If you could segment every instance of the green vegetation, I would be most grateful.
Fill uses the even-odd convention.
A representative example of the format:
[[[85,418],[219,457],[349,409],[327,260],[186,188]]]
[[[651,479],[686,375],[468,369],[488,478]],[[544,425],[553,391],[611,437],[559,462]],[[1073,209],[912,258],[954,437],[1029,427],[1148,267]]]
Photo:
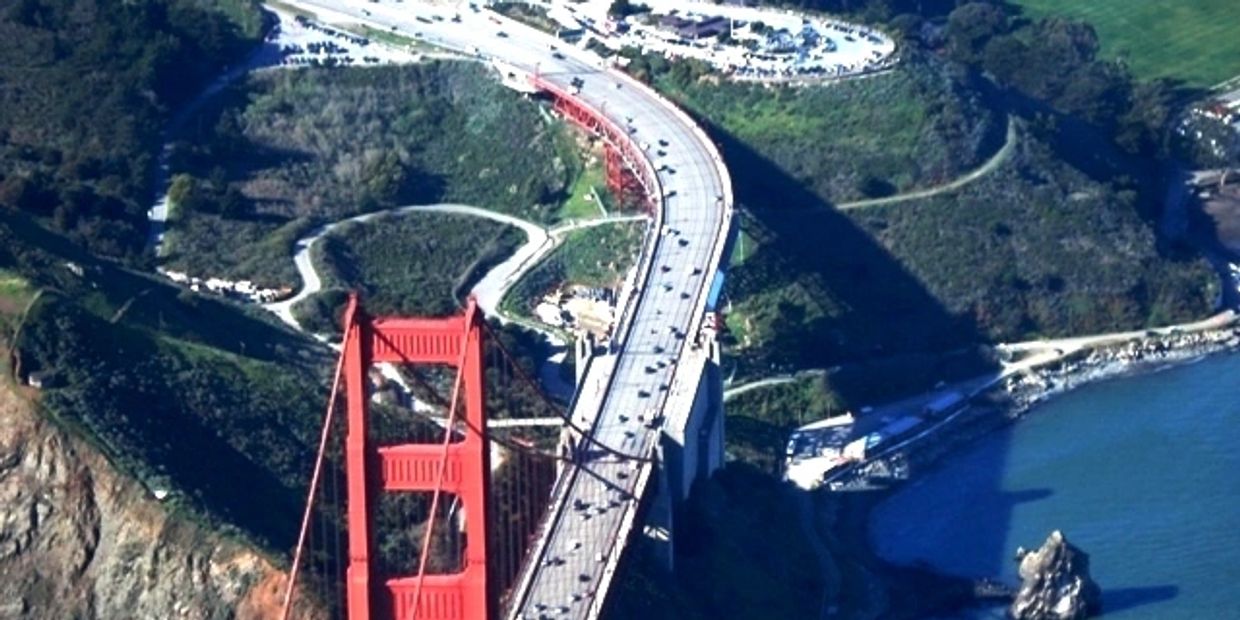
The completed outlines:
[[[560,25],[548,16],[546,8],[525,2],[500,1],[490,4],[488,8],[515,20],[547,33],[556,34],[561,29]]]
[[[732,250],[729,260],[729,266],[734,267],[743,264],[757,249],[757,243],[750,234],[742,228],[737,235],[736,242]]]
[[[726,407],[728,453],[729,457],[754,465],[767,474],[778,475],[783,460],[784,448],[790,431],[798,426],[845,412],[836,395],[830,392],[822,376],[807,376],[789,382],[760,387],[728,399]]]
[[[10,340],[20,323],[20,319],[36,293],[29,280],[17,273],[6,269],[0,269],[0,324],[4,331],[4,338]]]
[[[1054,158],[1045,145],[1033,140],[1024,140],[1011,161],[974,185],[948,196],[867,210],[855,217],[952,312],[969,315],[989,338],[1002,341],[1042,336],[1064,336],[1163,325],[1200,318],[1209,312],[1216,292],[1217,280],[1205,261],[1160,254],[1153,232],[1139,219],[1136,193],[1131,188],[1103,186]]]
[[[583,144],[575,133],[563,132],[559,141],[559,151],[562,161],[581,163],[571,172],[574,180],[568,191],[566,199],[556,218],[557,221],[589,219],[604,215],[613,198],[606,186],[602,144],[596,141]],[[584,158],[574,154],[585,152]],[[598,199],[602,199],[604,204],[600,205]]]
[[[373,40],[381,42],[404,49],[420,45],[418,40],[386,30],[371,27],[364,25],[360,27],[360,34]]]
[[[993,361],[988,353],[966,349],[945,353],[897,355],[870,361],[836,366],[826,370],[803,374],[789,382],[763,386],[737,394],[727,400],[728,454],[773,475],[781,471],[785,445],[790,432],[799,426],[847,412],[858,412],[865,406],[889,402],[891,395],[925,392],[941,381],[955,381],[974,378],[990,370]]]
[[[544,122],[536,107],[504,88],[475,63],[434,62],[422,65],[342,70],[314,69],[256,74],[222,95],[213,109],[185,125],[193,129],[175,146],[173,169],[190,175],[186,195],[203,198],[179,205],[169,235],[169,265],[198,273],[250,279],[265,285],[291,285],[296,282],[291,261],[260,260],[255,252],[276,247],[281,228],[301,218],[321,223],[401,204],[457,202],[493,208],[538,221],[551,221],[556,215],[580,164],[567,158],[576,156],[557,149],[557,134],[567,131],[563,125]]]
[[[287,550],[294,535],[326,396],[322,374],[330,365],[324,352],[307,339],[286,331],[257,309],[246,309],[218,299],[198,296],[152,276],[136,273],[85,253],[21,215],[0,214],[0,262],[11,279],[21,277],[24,289],[43,292],[25,319],[15,345],[21,374],[39,371],[49,374],[39,401],[54,420],[92,440],[114,463],[152,488],[170,491],[168,502],[234,530],[271,549]]]
[[[1118,65],[1097,59],[1098,41],[1089,26],[1060,19],[1020,21],[995,4],[926,2],[926,15],[950,13],[940,45],[948,62],[930,57],[915,38],[922,17],[906,14],[890,23],[897,36],[906,36],[902,68],[890,74],[818,88],[764,87],[723,83],[696,64],[636,56],[629,68],[700,115],[722,146],[744,214],[727,292],[741,375],[914,359],[933,367],[933,356],[990,341],[1134,328],[1198,318],[1210,310],[1214,284],[1208,268],[1184,250],[1158,241],[1148,223],[1158,215],[1157,155],[1174,92],[1167,85],[1136,82]],[[999,148],[1003,115],[1015,118],[1022,136],[1010,160],[958,191],[840,214],[829,204],[861,195],[882,195],[950,180]],[[849,385],[839,397],[850,405],[876,396],[866,385]],[[790,2],[819,9],[845,8],[843,1]],[[851,9],[880,14],[875,1],[850,3]],[[983,371],[990,362],[978,357],[962,367]],[[915,2],[888,3],[909,12]]]
[[[998,148],[1003,136],[1003,121],[980,104],[979,97],[962,88],[959,77],[941,62],[916,56],[892,72],[867,79],[848,81],[823,87],[806,88],[723,82],[702,77],[704,68],[691,62],[670,63],[655,56],[639,56],[630,64],[630,72],[649,80],[716,128],[760,152],[793,179],[832,203],[867,198],[940,184],[980,164]]]
[[[1113,331],[1198,318],[1209,312],[1215,279],[1203,262],[1179,258],[1160,248],[1139,213],[1139,198],[1133,187],[1097,182],[1056,158],[1047,144],[1031,135],[1023,135],[1010,159],[990,174],[951,194],[839,214],[806,202],[755,211],[741,222],[756,247],[745,262],[732,270],[729,287],[734,312],[742,316],[750,345],[739,361],[745,369],[825,367],[847,362],[949,350],[976,342]]]
[[[635,261],[642,241],[645,224],[641,222],[618,222],[594,226],[569,233],[561,246],[557,248],[537,266],[525,274],[510,290],[503,302],[507,310],[520,314],[533,307],[544,294],[565,285],[578,285],[590,287],[612,287],[618,285],[620,280]]]
[[[1169,82],[1137,82],[1123,64],[1098,58],[1100,44],[1093,26],[1054,16],[1033,21],[1011,19],[1003,6],[972,1],[957,8],[948,16],[945,50],[949,57],[966,66],[986,72],[1002,90],[1006,105],[1026,116],[1052,117],[1062,122],[1064,132],[1079,133],[1086,141],[1113,142],[1127,152],[1155,158],[1163,149],[1163,138],[1176,92]],[[1107,148],[1102,143],[1091,148]]]
[[[1094,0],[1087,2],[1068,0],[1011,0],[1012,4],[1022,6],[1032,18],[1059,15],[1086,21],[1098,31],[1104,56],[1123,60],[1136,76],[1144,79],[1171,78],[1195,87],[1205,88],[1240,74],[1240,15],[1233,0],[1197,0],[1161,3],[1114,0]]]
[[[141,260],[155,153],[170,110],[195,95],[204,83],[259,39],[261,20],[256,1],[231,0],[217,4],[190,0],[23,0],[0,4],[0,85],[0,202],[5,208],[23,211],[96,253],[133,261]]]
[[[505,259],[526,240],[519,229],[481,218],[452,214],[416,212],[381,216],[368,221],[344,224],[320,240],[313,248],[313,259],[326,288],[294,309],[303,326],[315,332],[333,333],[339,330],[339,318],[348,289],[360,291],[368,311],[377,315],[444,316],[457,312],[466,294],[487,270]]]

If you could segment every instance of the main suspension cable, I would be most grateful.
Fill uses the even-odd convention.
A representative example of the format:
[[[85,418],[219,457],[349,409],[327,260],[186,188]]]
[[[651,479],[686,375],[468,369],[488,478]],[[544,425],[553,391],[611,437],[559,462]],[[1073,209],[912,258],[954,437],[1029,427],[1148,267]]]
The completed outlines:
[[[622,459],[651,463],[656,461],[654,457],[626,453],[622,451],[607,445],[598,440],[589,432],[576,425],[571,418],[571,413],[562,411],[542,391],[539,387],[524,371],[514,357],[485,321],[483,325],[487,332],[503,354],[508,360],[524,383],[532,387],[541,400],[559,417],[564,420],[566,426],[573,430],[587,442],[599,448],[604,452]]]

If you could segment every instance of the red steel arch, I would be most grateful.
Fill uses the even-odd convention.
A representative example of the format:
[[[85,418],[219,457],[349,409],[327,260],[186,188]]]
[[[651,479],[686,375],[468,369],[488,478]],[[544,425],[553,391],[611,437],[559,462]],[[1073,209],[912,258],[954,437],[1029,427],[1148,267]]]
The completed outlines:
[[[348,560],[346,590],[348,620],[392,618],[403,620],[492,620],[493,608],[487,569],[488,474],[489,470],[483,391],[482,315],[472,297],[461,315],[439,319],[405,318],[372,318],[365,314],[355,297],[351,297],[346,311],[344,375],[347,407],[346,470],[348,485]],[[372,578],[373,514],[379,492],[447,492],[459,496],[465,511],[466,537],[462,571],[454,574],[427,574],[394,578],[377,585]],[[469,428],[462,441],[448,444],[427,443],[375,446],[368,436],[368,372],[373,364],[386,362],[401,364],[441,364],[457,367],[464,398],[464,416]]]

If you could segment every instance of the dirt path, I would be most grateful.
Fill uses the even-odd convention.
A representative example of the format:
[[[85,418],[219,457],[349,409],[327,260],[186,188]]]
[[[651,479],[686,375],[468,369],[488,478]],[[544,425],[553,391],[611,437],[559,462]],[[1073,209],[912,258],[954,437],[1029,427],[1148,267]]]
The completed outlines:
[[[1018,139],[1015,120],[1010,114],[1007,119],[1006,139],[1003,145],[990,159],[974,170],[945,184],[886,197],[840,203],[835,206],[841,210],[846,210],[894,204],[905,201],[929,197],[956,190],[968,184],[989,173],[1009,158]]]

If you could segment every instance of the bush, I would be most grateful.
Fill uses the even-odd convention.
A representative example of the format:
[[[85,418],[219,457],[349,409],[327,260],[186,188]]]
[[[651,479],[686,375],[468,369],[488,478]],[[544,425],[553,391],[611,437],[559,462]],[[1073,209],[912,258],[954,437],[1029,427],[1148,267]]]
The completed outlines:
[[[434,62],[400,67],[296,70],[255,74],[226,92],[188,128],[203,127],[180,138],[173,160],[177,171],[211,180],[211,208],[186,209],[169,232],[169,264],[183,270],[259,282],[266,286],[294,285],[290,255],[256,256],[287,223],[303,218],[322,222],[406,204],[453,202],[483,206],[537,221],[551,221],[582,164],[565,160],[577,154],[557,148],[557,133],[567,130],[560,124],[547,125],[534,106],[503,87],[480,66],[462,62]]]
[[[0,204],[38,216],[43,223],[92,251],[137,263],[143,260],[154,159],[170,111],[197,93],[203,84],[259,41],[261,18],[256,1],[233,0],[224,6],[192,0],[25,0],[0,7],[0,80],[0,162]]]
[[[453,214],[415,212],[396,215],[386,215],[369,221],[342,225],[314,245],[313,258],[327,289],[300,304],[295,310],[309,330],[337,333],[346,289],[359,291],[369,312],[380,315],[446,316],[457,312],[467,294],[489,268],[503,261],[525,241],[521,230],[485,219]]]

